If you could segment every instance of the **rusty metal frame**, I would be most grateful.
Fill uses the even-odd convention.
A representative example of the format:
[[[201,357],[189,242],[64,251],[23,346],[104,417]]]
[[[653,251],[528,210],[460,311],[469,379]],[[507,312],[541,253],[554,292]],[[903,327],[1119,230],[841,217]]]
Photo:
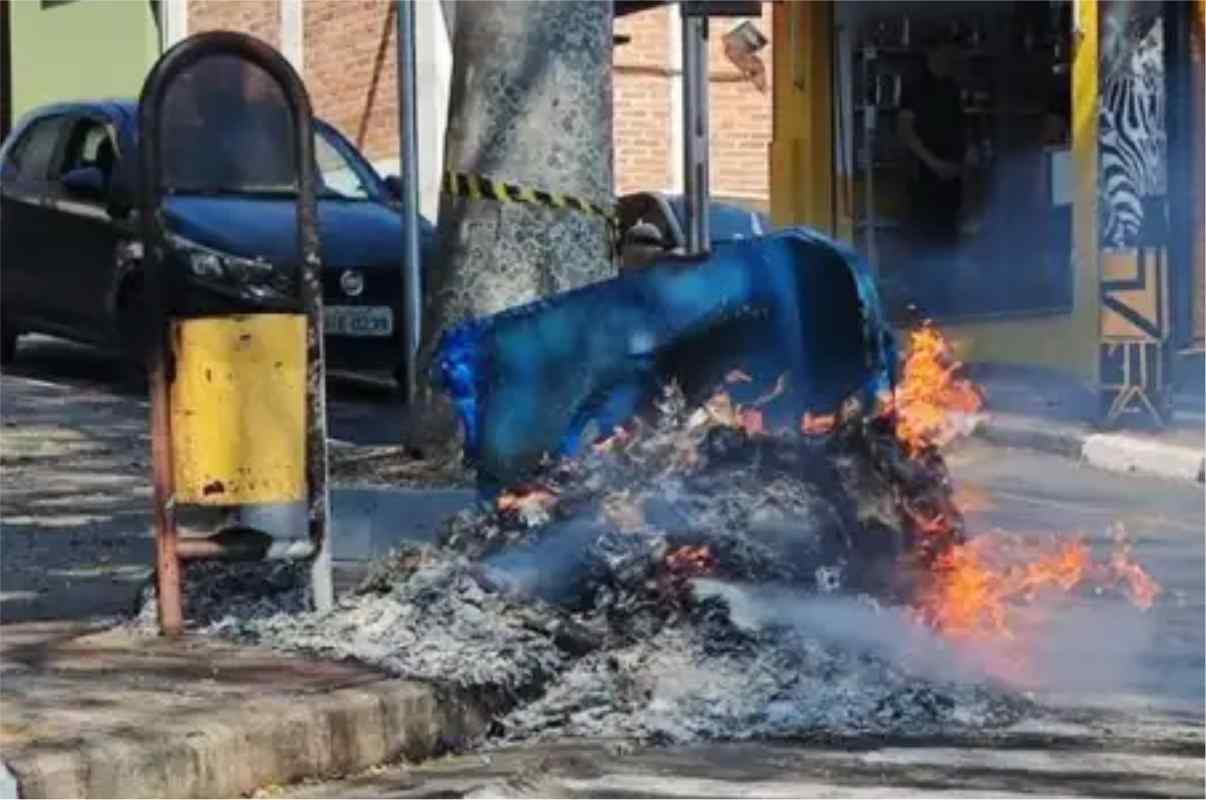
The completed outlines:
[[[161,118],[167,88],[181,72],[205,58],[226,54],[246,61],[265,71],[282,90],[291,113],[298,182],[297,213],[300,263],[300,302],[307,319],[306,416],[306,468],[308,527],[313,557],[311,574],[315,606],[322,610],[332,603],[330,545],[327,533],[329,515],[321,270],[318,235],[312,109],[303,82],[286,59],[266,43],[242,33],[222,31],[193,35],[170,48],[154,65],[143,86],[139,106],[140,151],[139,204],[150,329],[149,372],[155,549],[160,627],[165,636],[180,635],[183,625],[179,564],[186,558],[264,558],[268,548],[215,537],[199,542],[180,542],[176,528],[169,386],[175,377],[167,305],[170,282],[163,273],[167,255],[166,232],[161,210],[163,200]]]

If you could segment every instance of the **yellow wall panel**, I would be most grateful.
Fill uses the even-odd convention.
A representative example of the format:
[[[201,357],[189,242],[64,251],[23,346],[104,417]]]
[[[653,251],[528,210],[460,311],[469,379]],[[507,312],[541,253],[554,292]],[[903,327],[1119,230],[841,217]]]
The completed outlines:
[[[773,140],[770,147],[770,168],[771,216],[776,225],[805,224],[830,234],[835,231],[832,108],[833,98],[832,63],[834,0],[814,0],[810,2],[774,3],[773,8],[773,38],[776,43],[773,53]]]

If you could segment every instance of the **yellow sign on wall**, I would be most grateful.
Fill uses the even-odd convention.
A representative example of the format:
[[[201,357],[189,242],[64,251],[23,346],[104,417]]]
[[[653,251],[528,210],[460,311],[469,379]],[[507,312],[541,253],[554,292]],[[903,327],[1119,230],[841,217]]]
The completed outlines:
[[[250,315],[175,320],[171,325],[177,372],[171,388],[171,418],[176,501],[204,505],[230,505],[298,501],[306,498],[305,467],[306,415],[306,318],[299,314],[258,314]]]

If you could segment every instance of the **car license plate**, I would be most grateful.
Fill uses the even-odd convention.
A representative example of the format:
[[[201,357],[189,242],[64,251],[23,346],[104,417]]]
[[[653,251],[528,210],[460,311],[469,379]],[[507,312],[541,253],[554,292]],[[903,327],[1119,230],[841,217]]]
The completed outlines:
[[[393,315],[391,307],[375,306],[326,306],[324,310],[324,332],[329,335],[377,337],[378,336],[390,336],[393,332]]]

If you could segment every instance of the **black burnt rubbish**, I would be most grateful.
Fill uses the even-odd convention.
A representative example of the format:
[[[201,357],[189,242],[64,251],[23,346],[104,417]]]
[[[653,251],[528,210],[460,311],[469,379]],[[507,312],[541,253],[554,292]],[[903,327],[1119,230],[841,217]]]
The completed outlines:
[[[701,408],[689,414],[682,393],[670,389],[660,401],[657,423],[636,421],[627,431],[595,444],[578,457],[548,464],[520,487],[502,494],[490,512],[465,512],[452,520],[440,544],[482,563],[496,589],[584,611],[611,613],[658,599],[658,580],[672,554],[685,548],[707,548],[710,576],[732,581],[785,584],[811,591],[843,590],[868,593],[890,602],[908,602],[913,559],[922,551],[917,519],[942,515],[949,525],[931,544],[942,545],[961,535],[961,516],[953,501],[950,480],[940,457],[908,458],[895,438],[890,417],[848,416],[826,436],[752,433]]]

